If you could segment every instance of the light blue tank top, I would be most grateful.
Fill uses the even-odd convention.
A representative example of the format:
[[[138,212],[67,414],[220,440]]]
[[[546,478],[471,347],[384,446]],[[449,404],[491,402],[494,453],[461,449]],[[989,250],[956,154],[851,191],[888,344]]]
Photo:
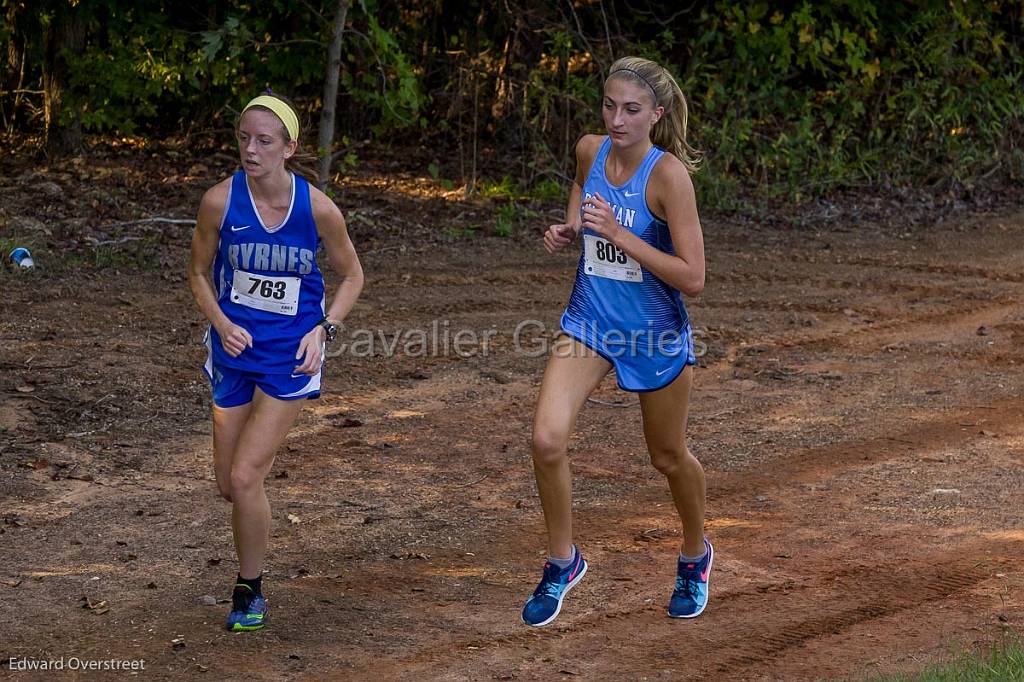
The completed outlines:
[[[234,359],[223,350],[218,334],[210,328],[214,364],[263,373],[290,373],[298,363],[295,358],[301,338],[324,317],[324,281],[315,259],[320,241],[312,213],[309,185],[301,176],[292,174],[292,201],[286,217],[279,226],[268,228],[258,214],[243,171],[237,171],[232,178],[227,207],[220,231],[220,242],[214,264],[213,277],[220,307],[227,317],[253,335],[253,347],[247,348]]]
[[[573,290],[561,321],[563,329],[589,345],[612,347],[630,342],[632,337],[639,346],[650,347],[649,340],[666,332],[683,333],[688,326],[688,315],[679,291],[659,279],[591,230],[584,228],[582,232],[583,246]],[[675,254],[667,223],[654,216],[646,202],[646,189],[651,172],[665,151],[657,146],[651,148],[633,176],[622,186],[611,185],[606,176],[605,165],[611,146],[610,138],[605,137],[583,186],[582,203],[598,192],[610,204],[618,223],[654,247],[669,254]]]

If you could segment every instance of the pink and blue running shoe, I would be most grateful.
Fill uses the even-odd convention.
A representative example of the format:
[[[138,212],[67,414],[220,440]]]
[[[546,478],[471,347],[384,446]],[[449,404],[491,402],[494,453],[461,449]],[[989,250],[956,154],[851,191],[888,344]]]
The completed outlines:
[[[708,593],[709,577],[712,566],[714,553],[711,543],[705,537],[704,542],[706,550],[705,556],[698,562],[685,562],[680,558],[677,568],[676,584],[668,608],[668,615],[673,618],[693,618],[699,616],[706,607],[708,600]]]
[[[578,550],[574,547],[576,558],[568,567],[561,569],[549,562],[545,563],[542,579],[523,609],[522,619],[525,624],[535,627],[539,627],[549,624],[558,616],[565,596],[585,575],[588,565]]]

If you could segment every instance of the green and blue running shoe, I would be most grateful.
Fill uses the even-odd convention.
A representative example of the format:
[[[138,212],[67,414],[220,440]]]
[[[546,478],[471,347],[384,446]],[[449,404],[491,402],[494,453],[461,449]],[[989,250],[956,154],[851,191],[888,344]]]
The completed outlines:
[[[675,618],[693,618],[699,616],[706,607],[708,600],[708,593],[709,577],[712,566],[714,553],[711,543],[705,537],[704,542],[706,550],[705,556],[698,562],[684,562],[681,558],[678,562],[676,584],[668,608],[668,616]]]
[[[541,627],[551,622],[558,616],[565,596],[585,575],[588,565],[578,550],[574,547],[576,558],[568,567],[561,569],[549,562],[545,563],[542,579],[523,609],[522,619],[525,624],[535,627]]]
[[[251,591],[246,585],[236,584],[233,596],[233,608],[228,616],[226,626],[229,631],[250,631],[263,629],[268,609],[265,598],[261,595],[244,594],[245,589]]]

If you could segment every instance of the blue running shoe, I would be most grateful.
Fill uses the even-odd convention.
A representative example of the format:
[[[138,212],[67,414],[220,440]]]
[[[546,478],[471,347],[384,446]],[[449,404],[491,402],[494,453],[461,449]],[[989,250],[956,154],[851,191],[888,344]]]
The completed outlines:
[[[696,563],[688,563],[680,559],[678,563],[675,589],[672,595],[668,609],[668,616],[675,618],[694,618],[702,613],[708,603],[708,595],[709,577],[713,561],[713,547],[705,537],[704,541],[706,553],[703,559]]]
[[[541,627],[551,622],[558,616],[565,596],[584,576],[589,566],[576,548],[576,560],[566,568],[560,569],[549,562],[545,563],[542,579],[523,609],[522,619],[525,624],[535,627]]]
[[[229,631],[250,631],[263,629],[268,609],[265,598],[261,595],[255,595],[245,599],[244,608],[239,608],[240,604],[236,602],[233,606],[233,610],[229,613],[226,626]]]

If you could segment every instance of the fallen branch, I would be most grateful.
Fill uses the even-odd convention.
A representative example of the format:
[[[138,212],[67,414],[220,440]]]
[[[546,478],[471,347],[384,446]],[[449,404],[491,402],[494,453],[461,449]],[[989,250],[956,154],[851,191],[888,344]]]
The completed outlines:
[[[114,240],[106,240],[100,241],[93,237],[86,237],[86,240],[90,242],[90,246],[95,247],[106,245],[114,245],[134,241],[138,241],[144,239],[144,237],[130,236]]]
[[[55,404],[51,401],[45,400],[37,396],[29,394],[10,394],[9,397],[16,398],[28,398],[36,400],[45,404]]]
[[[80,432],[70,433],[66,433],[64,437],[75,438],[79,438],[87,436],[98,433],[104,433],[108,431],[112,425],[112,423],[110,423],[103,427],[103,428]]]
[[[737,411],[738,408],[734,407],[710,414],[696,414],[690,415],[694,418],[701,419],[701,418],[708,419],[715,418],[723,415],[732,413]]]
[[[399,249],[408,248],[404,245],[392,245],[394,246],[380,247],[382,248],[368,250],[364,252],[367,255],[380,253]]]
[[[616,402],[604,401],[596,398],[588,397],[586,401],[606,406],[621,408],[636,406],[640,401],[626,402]]]
[[[149,218],[124,221],[109,224],[101,227],[106,228],[137,224],[150,223],[161,223],[182,224],[195,225],[196,221],[192,219],[170,218],[162,217],[153,217]]]
[[[478,479],[467,483],[458,484],[455,486],[460,488],[473,486],[483,481],[489,477],[489,474],[486,474]]]

